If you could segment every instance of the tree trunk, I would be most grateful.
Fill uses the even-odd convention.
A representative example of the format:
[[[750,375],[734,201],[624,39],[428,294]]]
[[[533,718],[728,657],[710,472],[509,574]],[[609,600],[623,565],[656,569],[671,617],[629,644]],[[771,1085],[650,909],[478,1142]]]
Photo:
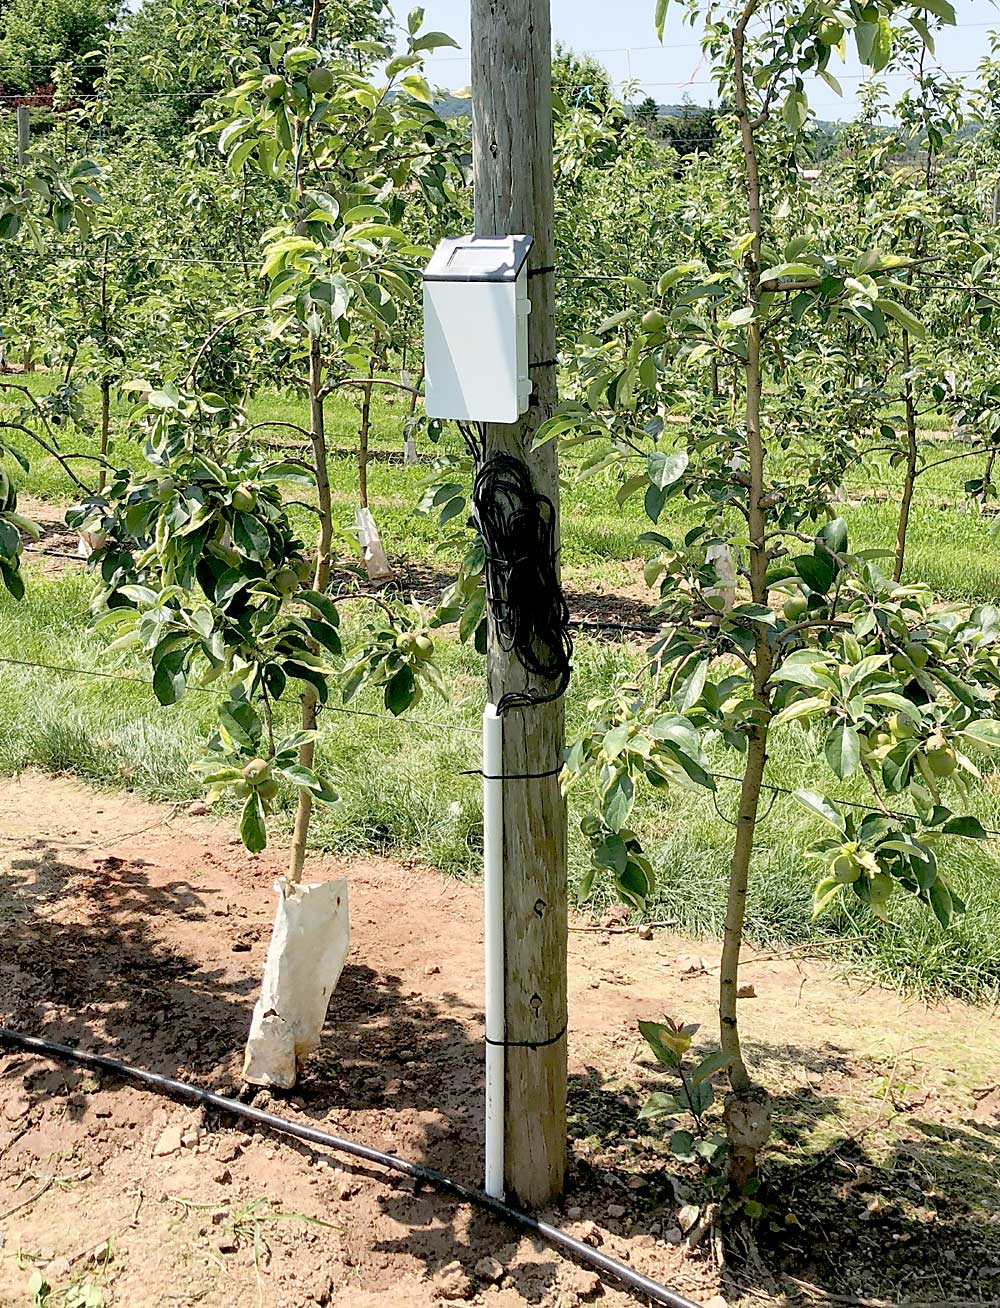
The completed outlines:
[[[318,505],[320,520],[313,587],[320,593],[326,592],[330,582],[332,533],[332,510],[328,473],[322,383],[322,360],[320,340],[311,335],[309,355],[310,438],[317,481]],[[306,851],[308,831],[313,806],[311,793],[303,789],[299,789],[287,879],[294,884],[301,879]],[[315,689],[307,684],[301,696],[301,728],[305,731],[316,730],[318,697]],[[299,764],[311,769],[315,756],[315,744],[308,741],[299,748]]]
[[[367,473],[368,469],[370,425],[371,416],[372,384],[363,386],[363,396],[361,410],[361,421],[359,430],[358,455],[359,489],[360,504],[362,508],[369,508]],[[376,358],[374,353],[369,365],[369,377],[374,377],[376,369]]]
[[[749,877],[762,784],[765,770],[771,713],[768,684],[772,669],[772,654],[765,626],[756,623],[753,659],[753,695],[760,708],[750,727],[731,865],[720,974],[719,1012],[721,1049],[728,1056],[731,1091],[724,1106],[729,1152],[729,1179],[732,1190],[741,1195],[757,1167],[757,1159],[770,1134],[769,1095],[752,1082],[743,1059],[737,1013],[737,992]],[[760,325],[755,319],[747,326],[744,405],[749,486],[747,506],[750,588],[754,604],[768,605],[766,512],[761,505],[765,487],[765,455],[761,423],[762,374]],[[736,101],[746,175],[750,231],[754,237],[747,257],[749,306],[758,307],[762,252],[761,196],[754,123],[748,108],[744,64],[746,27],[756,7],[749,3],[734,31]]]
[[[98,493],[103,494],[107,481],[107,471],[106,464],[109,448],[110,426],[110,399],[111,385],[110,378],[105,375],[101,380],[101,423],[100,454],[102,462],[99,467],[98,486]]]
[[[985,466],[983,476],[984,485],[980,497],[980,502],[983,509],[987,506],[989,498],[989,487],[992,482],[993,473],[997,454],[997,448],[995,445],[989,452]]]
[[[563,1191],[566,1161],[567,1007],[567,817],[557,776],[521,777],[558,768],[564,745],[564,702],[557,701],[508,710],[503,719],[503,794],[505,1058],[505,1176],[507,1192],[529,1206],[543,1205]],[[527,233],[535,238],[529,261],[529,359],[535,386],[531,408],[516,424],[487,426],[487,457],[504,452],[522,460],[530,471],[535,490],[560,504],[556,441],[532,450],[533,433],[552,413],[556,399],[554,281],[550,0],[472,0],[472,71],[476,233],[484,237]],[[500,642],[491,619],[488,646],[489,699],[496,705],[508,690],[552,690],[529,674]]]
[[[909,373],[911,364],[910,335],[904,330],[903,337],[904,396],[906,429],[906,460],[903,489],[898,524],[893,580],[901,582],[904,566],[908,527],[917,473],[918,454],[915,405],[912,383]]]

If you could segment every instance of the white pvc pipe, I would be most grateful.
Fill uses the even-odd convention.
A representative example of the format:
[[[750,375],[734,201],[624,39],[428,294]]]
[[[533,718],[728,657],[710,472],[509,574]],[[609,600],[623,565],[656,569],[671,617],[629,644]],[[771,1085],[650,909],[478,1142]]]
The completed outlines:
[[[504,1165],[505,1035],[503,849],[503,798],[502,721],[494,704],[487,704],[483,716],[485,959],[486,1100],[485,1105],[485,1191],[493,1198],[504,1199]]]

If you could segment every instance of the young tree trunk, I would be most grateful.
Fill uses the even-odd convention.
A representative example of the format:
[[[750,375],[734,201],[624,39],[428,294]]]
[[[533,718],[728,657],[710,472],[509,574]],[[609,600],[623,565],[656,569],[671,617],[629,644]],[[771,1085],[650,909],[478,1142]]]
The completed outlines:
[[[309,355],[310,438],[317,482],[319,525],[313,587],[320,593],[325,592],[330,582],[332,533],[332,509],[328,473],[322,383],[322,358],[320,340],[311,335]],[[307,790],[299,789],[287,880],[294,884],[301,880],[313,799]],[[318,697],[315,689],[307,684],[301,696],[301,728],[305,731],[316,730]],[[299,764],[311,769],[315,756],[315,744],[308,741],[299,748]]]
[[[101,426],[100,449],[101,463],[99,467],[98,486],[98,493],[103,494],[107,481],[107,471],[106,464],[109,446],[110,428],[110,405],[111,383],[110,378],[105,375],[101,380]]]
[[[769,1095],[751,1081],[742,1055],[737,1012],[737,991],[750,868],[767,752],[771,714],[768,684],[772,669],[772,655],[765,628],[757,623],[752,667],[754,699],[760,707],[750,727],[732,858],[721,962],[719,1007],[721,1048],[728,1057],[731,1092],[726,1098],[725,1113],[729,1152],[729,1182],[734,1192],[743,1193],[757,1166],[757,1159],[770,1134]],[[744,406],[749,484],[747,505],[750,586],[753,603],[766,605],[768,601],[766,515],[763,507],[765,456],[761,424],[762,371],[760,326],[756,320],[747,325]],[[744,66],[746,27],[756,9],[755,0],[749,1],[734,31],[736,103],[744,155],[750,230],[754,237],[747,258],[750,306],[758,305],[762,250],[761,198],[754,122],[749,113]]]
[[[917,472],[918,454],[915,404],[912,383],[910,376],[911,356],[909,333],[904,330],[902,337],[903,364],[905,377],[904,390],[906,433],[906,460],[903,489],[898,523],[893,580],[897,582],[901,581],[904,567],[908,528]]]
[[[105,463],[108,451],[110,428],[110,397],[111,383],[107,371],[107,363],[106,358],[101,380],[101,432],[100,455],[102,461],[99,468],[98,491],[103,494],[106,484],[106,470]],[[108,349],[109,328],[107,283],[108,269],[109,239],[106,235],[103,244],[99,304],[102,346],[106,356]]]
[[[361,410],[361,421],[359,431],[358,454],[359,489],[360,505],[365,509],[369,508],[367,475],[369,455],[369,442],[371,419],[371,406],[373,386],[369,384],[362,387],[363,395]],[[376,358],[374,353],[369,364],[368,376],[374,377],[376,369]]]
[[[984,486],[980,496],[981,507],[985,508],[989,499],[989,493],[988,488],[992,481],[993,474],[997,453],[997,448],[995,445],[989,452],[985,466],[983,476]]]

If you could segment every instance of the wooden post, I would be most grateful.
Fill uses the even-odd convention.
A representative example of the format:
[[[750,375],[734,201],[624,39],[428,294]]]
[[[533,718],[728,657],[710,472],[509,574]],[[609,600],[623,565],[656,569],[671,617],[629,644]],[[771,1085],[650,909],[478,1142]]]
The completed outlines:
[[[30,108],[26,105],[18,105],[16,113],[17,135],[17,158],[19,168],[25,168],[30,145]]]
[[[556,400],[554,284],[550,0],[472,0],[472,80],[476,234],[482,236],[530,235],[535,238],[528,266],[531,301],[529,352],[534,390],[532,406],[517,424],[487,426],[486,454],[513,453],[528,465],[536,490],[559,502],[556,442],[531,451],[533,432],[552,412]],[[505,1176],[507,1193],[526,1205],[541,1206],[562,1192],[566,1154],[567,891],[566,886],[566,810],[557,777],[504,781],[505,1026],[506,1032]],[[557,702],[506,710],[503,717],[503,775],[547,772],[561,763],[564,740],[564,706]],[[513,656],[502,650],[491,628],[488,652],[489,694],[495,705],[508,690],[552,688],[531,678]]]

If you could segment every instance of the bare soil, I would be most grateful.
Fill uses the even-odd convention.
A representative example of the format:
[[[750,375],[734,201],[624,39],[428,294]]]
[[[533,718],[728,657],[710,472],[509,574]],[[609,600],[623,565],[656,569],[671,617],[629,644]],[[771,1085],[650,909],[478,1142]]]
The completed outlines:
[[[906,1301],[955,1305],[1000,1299],[1000,1037],[993,1014],[962,1007],[928,1009],[885,991],[851,985],[821,963],[793,954],[748,956],[742,1014],[752,1064],[776,1096],[776,1139],[767,1161],[766,1213],[754,1255],[744,1262],[737,1237],[721,1270],[712,1239],[689,1251],[679,1231],[681,1206],[704,1196],[703,1177],[671,1160],[661,1134],[636,1118],[647,1091],[665,1085],[636,1035],[636,1019],[670,1013],[712,1029],[716,947],[657,933],[650,941],[616,929],[585,930],[582,918],[571,933],[570,1048],[571,1171],[567,1196],[548,1218],[711,1308],[744,1294],[809,1302]],[[201,1114],[110,1078],[9,1051],[0,1056],[0,1305],[238,1305],[415,1308],[452,1301],[502,1308],[523,1305],[630,1304],[627,1294],[480,1213],[363,1165]],[[86,1047],[229,1094],[240,1094],[240,1057],[265,953],[282,850],[249,857],[224,822],[28,774],[0,789],[0,1022],[28,1032]],[[255,1103],[479,1183],[482,1151],[482,939],[478,890],[419,866],[315,859],[310,878],[350,877],[351,957],[330,1007],[324,1041],[290,1096],[256,1095]],[[34,1271],[50,1289],[39,1298],[28,1291]]]

